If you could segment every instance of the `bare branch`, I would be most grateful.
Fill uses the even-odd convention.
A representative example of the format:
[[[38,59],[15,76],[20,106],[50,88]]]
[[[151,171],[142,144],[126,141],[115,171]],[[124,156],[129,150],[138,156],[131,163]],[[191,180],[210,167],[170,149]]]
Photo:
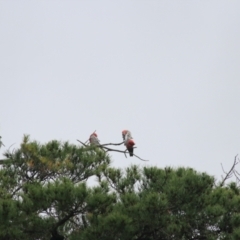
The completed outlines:
[[[114,151],[124,153],[126,157],[126,152],[128,152],[127,149],[125,151],[113,149],[111,149],[107,147],[102,147],[108,150],[109,151]],[[148,161],[150,160],[145,160],[141,158],[135,154],[133,154],[133,155],[142,161]]]
[[[20,186],[13,191],[11,195],[11,199],[22,187],[22,185]]]
[[[112,145],[120,145],[124,143],[125,142],[120,142],[122,143],[111,143],[99,145],[95,145],[98,147],[104,149],[108,151],[112,151],[117,152],[124,153],[124,154],[127,159],[126,153],[128,152],[127,149],[123,151],[124,150],[113,149],[105,146]],[[142,161],[148,161],[150,160],[146,160],[141,158],[135,154],[132,154],[136,157]],[[77,138],[78,143],[79,142],[86,147],[89,146],[79,140]],[[135,146],[134,148],[136,148]]]
[[[225,176],[220,184],[220,187],[222,187],[227,179],[231,178],[234,173],[234,169],[237,164],[239,163],[237,159],[238,154],[237,156],[236,154],[234,161],[234,162],[230,170],[227,172],[223,169],[222,163],[221,162],[222,169],[225,174]]]
[[[116,146],[121,145],[125,142],[124,141],[120,143],[111,143],[103,144],[100,146],[105,146],[112,145]]]
[[[113,149],[103,146],[99,145],[100,147],[105,149],[109,151],[113,151],[117,152],[124,153],[127,151],[125,150],[126,151],[121,150]]]
[[[79,142],[86,147],[87,147],[87,145],[79,140],[77,138],[78,143]]]

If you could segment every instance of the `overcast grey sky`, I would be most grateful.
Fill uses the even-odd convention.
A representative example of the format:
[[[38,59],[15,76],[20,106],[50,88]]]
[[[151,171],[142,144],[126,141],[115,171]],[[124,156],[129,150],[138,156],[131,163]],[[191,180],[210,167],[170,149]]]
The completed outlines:
[[[30,134],[32,138],[44,143],[52,139],[67,140],[77,144],[76,139],[86,140],[95,129],[102,143],[122,141],[121,130],[130,129],[137,145],[136,154],[151,161],[145,163],[136,158],[126,158],[120,154],[112,154],[113,166],[124,167],[134,164],[144,165],[192,167],[199,171],[204,171],[220,178],[222,172],[221,161],[227,170],[231,165],[236,154],[240,152],[240,1],[225,1],[220,0],[210,1],[139,1],[16,1],[0,1],[0,134],[4,143],[8,147],[14,142],[18,148],[24,134]],[[0,148],[0,156],[7,149]]]

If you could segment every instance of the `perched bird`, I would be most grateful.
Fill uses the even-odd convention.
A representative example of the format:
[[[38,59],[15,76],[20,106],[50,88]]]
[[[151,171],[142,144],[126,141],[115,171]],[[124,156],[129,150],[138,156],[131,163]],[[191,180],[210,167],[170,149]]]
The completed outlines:
[[[134,143],[133,139],[129,139],[124,142],[126,143],[124,143],[129,153],[130,157],[134,156],[133,155],[133,151],[134,149],[133,146],[135,145],[135,141]]]
[[[95,132],[91,134],[89,138],[90,145],[100,145],[100,142],[98,138],[96,133]]]
[[[3,145],[5,148],[5,146],[1,140],[2,137],[0,135],[0,149]]]
[[[132,147],[136,144],[135,143],[133,139],[130,131],[128,130],[123,130],[122,133],[123,138],[124,142],[124,144],[126,147],[129,153],[130,157],[134,156],[133,155],[133,152],[134,148]]]

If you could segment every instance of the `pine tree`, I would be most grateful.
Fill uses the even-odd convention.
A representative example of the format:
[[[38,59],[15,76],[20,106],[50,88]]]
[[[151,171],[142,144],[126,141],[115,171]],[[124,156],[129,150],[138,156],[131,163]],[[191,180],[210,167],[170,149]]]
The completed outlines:
[[[86,185],[87,179],[95,175],[101,175],[101,173],[110,163],[110,159],[105,152],[101,151],[92,147],[87,148],[69,144],[68,142],[62,143],[55,140],[43,145],[35,141],[31,142],[28,136],[24,136],[20,149],[13,152],[9,151],[5,153],[6,160],[2,162],[2,168],[0,172],[1,197],[0,202],[0,239],[53,239],[51,240],[63,239],[72,232],[86,227],[83,222],[88,206],[87,202],[91,200],[92,192]],[[111,199],[111,194],[105,196]]]
[[[183,168],[173,169],[171,168],[159,169],[155,167],[146,167],[141,170],[137,166],[133,166],[127,169],[125,173],[118,169],[106,168],[105,175],[107,180],[118,197],[117,203],[112,206],[107,205],[101,214],[94,212],[89,219],[91,225],[75,237],[70,239],[104,239],[102,240],[119,239],[157,240],[180,239],[240,239],[240,201],[239,188],[232,182],[228,187],[216,186],[214,178],[204,173],[199,173],[189,168]],[[110,213],[107,209],[111,209]]]
[[[213,177],[205,173],[200,173],[190,168],[169,168],[162,169],[155,167],[147,167],[141,168],[134,165],[125,169],[118,169],[110,166],[111,161],[108,153],[98,146],[79,146],[54,140],[42,145],[35,141],[30,141],[29,136],[25,136],[19,149],[13,152],[7,151],[5,155],[6,159],[1,161],[0,178],[0,239],[7,240],[29,239],[48,240],[90,240],[94,239],[105,240],[147,240],[232,239],[240,239],[240,188],[234,181],[229,184],[217,183]],[[93,176],[99,180],[97,186],[89,187],[86,181]]]

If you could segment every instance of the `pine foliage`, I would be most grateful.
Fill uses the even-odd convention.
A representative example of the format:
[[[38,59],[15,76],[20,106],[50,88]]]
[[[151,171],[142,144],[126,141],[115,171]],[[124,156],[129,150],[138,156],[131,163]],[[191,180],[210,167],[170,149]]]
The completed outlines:
[[[90,240],[94,239],[107,240],[150,240],[227,239],[240,239],[240,188],[234,181],[229,184],[218,184],[214,178],[205,173],[200,173],[190,168],[172,168],[168,167],[164,169],[148,166],[143,168],[133,165],[124,170],[110,167],[111,160],[109,154],[96,146],[79,146],[54,140],[42,145],[35,141],[30,141],[29,136],[24,136],[21,146],[15,152],[7,151],[5,155],[6,159],[1,162],[0,177],[0,239],[7,240],[29,239],[48,240]],[[93,176],[99,181],[95,187],[88,187],[87,180]]]

